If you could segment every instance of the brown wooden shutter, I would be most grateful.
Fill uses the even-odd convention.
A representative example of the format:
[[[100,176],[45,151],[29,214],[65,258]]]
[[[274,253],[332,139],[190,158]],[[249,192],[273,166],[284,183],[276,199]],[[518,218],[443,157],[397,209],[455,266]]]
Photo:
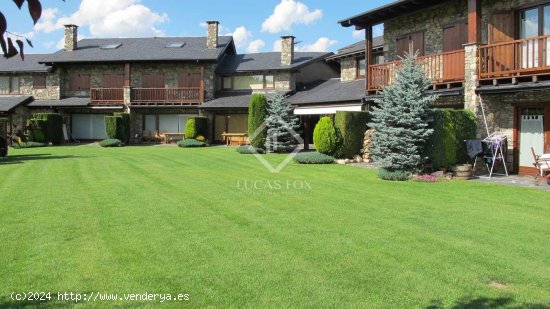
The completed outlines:
[[[164,74],[160,73],[153,73],[149,74],[145,74],[143,77],[143,88],[165,88],[165,83]]]
[[[124,74],[122,73],[114,73],[110,74],[104,74],[102,84],[103,88],[123,88],[124,84]]]
[[[185,88],[189,87],[190,79],[189,73],[187,72],[181,72],[180,74],[179,72],[178,83],[178,87],[181,88]]]
[[[46,75],[34,75],[33,78],[33,88],[36,89],[45,89],[47,82],[46,84],[47,79]]]
[[[460,22],[443,28],[444,40],[444,47],[443,51],[448,52],[463,49],[463,45],[467,43],[467,22]]]
[[[89,90],[90,88],[90,74],[79,74],[79,90]]]
[[[72,91],[77,91],[79,87],[78,82],[79,84],[78,75],[77,73],[72,73],[70,74],[69,75],[69,90]]]
[[[404,37],[399,39],[398,39],[396,44],[397,56],[402,57],[406,56],[405,55],[409,50],[409,37]]]
[[[501,12],[492,14],[489,25],[488,38],[488,44],[494,44],[511,41],[515,39],[514,14],[510,11],[508,12]]]
[[[190,76],[190,87],[196,88],[200,87],[201,81],[201,73],[191,73]]]
[[[201,73],[199,72],[190,73],[188,72],[183,72],[179,74],[178,85],[179,88],[190,88],[188,87],[196,88],[200,87],[201,81]]]
[[[419,51],[419,56],[423,56],[425,52],[424,47],[424,32],[417,32],[404,37],[398,39],[396,48],[398,56],[403,57],[409,52],[412,46],[413,53]]]

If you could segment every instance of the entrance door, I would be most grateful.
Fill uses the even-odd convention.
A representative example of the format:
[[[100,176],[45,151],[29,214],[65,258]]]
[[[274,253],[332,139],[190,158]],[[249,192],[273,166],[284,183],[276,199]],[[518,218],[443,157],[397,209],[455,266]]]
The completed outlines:
[[[520,109],[521,113],[519,116],[519,161],[520,173],[527,173],[531,174],[536,172],[533,165],[534,159],[531,148],[533,149],[536,155],[541,155],[550,152],[550,107],[544,107],[540,108],[524,108]]]

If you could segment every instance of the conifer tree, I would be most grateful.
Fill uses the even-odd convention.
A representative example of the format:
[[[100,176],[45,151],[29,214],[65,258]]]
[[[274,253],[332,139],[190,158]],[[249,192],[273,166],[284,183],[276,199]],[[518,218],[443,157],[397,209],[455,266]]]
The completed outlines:
[[[371,153],[375,161],[380,164],[379,177],[388,180],[407,180],[412,173],[420,172],[426,159],[423,155],[428,140],[434,131],[429,128],[428,119],[431,114],[431,107],[437,99],[437,95],[429,95],[426,90],[433,83],[427,76],[425,71],[417,60],[417,54],[410,52],[403,60],[402,68],[397,69],[396,76],[393,84],[386,86],[383,91],[383,98],[375,100],[376,106],[372,110],[373,121],[369,126],[377,131],[373,134],[373,142]]]
[[[297,145],[297,131],[299,127],[299,120],[293,112],[293,109],[288,101],[282,94],[274,93],[270,98],[268,104],[268,117],[266,118],[267,132],[265,147],[268,152],[288,152],[293,150]]]

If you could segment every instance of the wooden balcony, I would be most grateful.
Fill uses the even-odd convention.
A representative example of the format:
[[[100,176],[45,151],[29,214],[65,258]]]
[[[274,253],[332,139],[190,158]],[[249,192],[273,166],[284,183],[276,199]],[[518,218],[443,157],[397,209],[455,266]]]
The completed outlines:
[[[458,50],[456,51],[448,52],[419,57],[418,60],[426,72],[429,78],[432,79],[435,86],[445,85],[450,86],[454,84],[463,84],[465,77],[465,54],[464,50]],[[382,64],[369,66],[368,92],[374,92],[382,90],[384,87],[393,83],[396,75],[396,69],[402,66],[402,61],[395,61]]]
[[[97,105],[120,104],[124,103],[124,92],[123,88],[91,88],[90,91],[91,100],[92,104]]]
[[[132,89],[131,96],[132,105],[154,106],[163,105],[181,106],[182,105],[197,105],[204,102],[204,92],[201,87],[194,87],[192,88],[136,88]]]
[[[490,80],[509,79],[512,83],[518,78],[528,77],[532,79],[542,75],[550,75],[550,35],[538,37],[518,40],[496,44],[485,45],[480,47],[480,66],[480,80]]]

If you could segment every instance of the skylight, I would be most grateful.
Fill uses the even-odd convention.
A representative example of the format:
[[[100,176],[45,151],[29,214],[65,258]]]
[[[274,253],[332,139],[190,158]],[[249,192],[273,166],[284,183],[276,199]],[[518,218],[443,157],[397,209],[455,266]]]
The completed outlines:
[[[118,44],[110,44],[99,47],[102,49],[115,49],[119,48],[122,44],[120,43],[116,43]]]
[[[183,42],[176,42],[174,43],[170,43],[165,46],[168,48],[181,48],[186,44]]]

